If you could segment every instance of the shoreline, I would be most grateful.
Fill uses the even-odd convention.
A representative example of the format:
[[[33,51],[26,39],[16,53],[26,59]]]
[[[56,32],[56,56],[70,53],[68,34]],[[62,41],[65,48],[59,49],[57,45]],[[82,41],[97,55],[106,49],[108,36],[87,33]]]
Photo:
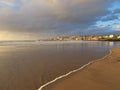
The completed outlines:
[[[109,50],[109,54],[108,54],[101,58],[96,60],[94,60],[90,62],[89,62],[81,67],[77,69],[71,71],[65,74],[58,77],[51,81],[46,83],[47,84],[42,85],[39,89],[36,90],[45,90],[43,89],[50,85],[57,82],[58,80],[63,79],[72,74],[79,72],[81,70],[82,70],[92,64],[99,61],[104,60],[104,59],[112,54],[112,50],[110,48]]]
[[[112,53],[103,58],[99,60],[95,61],[92,62],[94,63],[89,64],[87,68],[86,68],[81,71],[78,70],[76,73],[74,73],[67,78],[67,77],[53,83],[47,86],[40,90],[120,90],[120,85],[119,87],[120,80],[120,76],[119,78],[120,74],[119,70],[120,68],[120,47],[116,47],[118,48],[113,48],[111,52]]]

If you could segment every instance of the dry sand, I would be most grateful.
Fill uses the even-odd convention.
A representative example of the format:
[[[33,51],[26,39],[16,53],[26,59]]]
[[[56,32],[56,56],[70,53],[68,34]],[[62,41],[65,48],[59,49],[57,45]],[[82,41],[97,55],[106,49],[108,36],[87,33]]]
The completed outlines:
[[[104,60],[99,61],[92,64],[87,67],[83,70],[75,73],[66,78],[64,78],[60,80],[59,80],[53,84],[50,85],[44,88],[43,90],[120,90],[120,48],[115,48],[117,49],[112,50],[112,54],[104,59]]]

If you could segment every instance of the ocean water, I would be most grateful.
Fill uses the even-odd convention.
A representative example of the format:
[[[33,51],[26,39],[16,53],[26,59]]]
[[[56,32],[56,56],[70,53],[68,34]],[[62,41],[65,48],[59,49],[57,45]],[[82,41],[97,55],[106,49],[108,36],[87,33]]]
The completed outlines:
[[[36,90],[42,85],[62,75],[66,74],[66,73],[75,69],[79,68],[85,64],[93,60],[99,59],[103,57],[109,53],[109,49],[114,48],[120,46],[120,42],[112,42],[88,41],[64,41],[58,42],[60,41],[53,42],[55,41],[50,42],[46,42],[43,41],[39,42],[0,42],[0,90]]]

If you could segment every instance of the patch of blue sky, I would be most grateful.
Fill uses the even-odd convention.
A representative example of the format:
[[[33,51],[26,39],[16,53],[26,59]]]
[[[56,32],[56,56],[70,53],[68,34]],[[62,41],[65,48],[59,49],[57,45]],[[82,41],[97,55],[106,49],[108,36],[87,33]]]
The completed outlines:
[[[116,20],[106,21],[103,22],[101,21],[96,22],[95,26],[100,27],[110,27],[112,29],[110,30],[115,30],[116,28],[116,24],[117,26],[120,22],[120,20],[114,19]]]
[[[113,6],[107,9],[114,12],[114,10],[119,9],[120,9],[120,1],[117,1],[113,3],[112,5]]]
[[[117,24],[120,24],[120,14],[113,14],[113,13],[116,9],[120,9],[120,1],[115,1],[117,2],[114,2],[110,8],[107,9],[111,11],[111,14],[109,14],[105,16],[101,17],[102,18],[98,21],[96,23],[94,26],[101,27],[110,27],[112,29],[110,30],[115,30]],[[117,15],[118,17],[118,19],[115,19],[106,21],[102,21],[102,19],[104,19],[113,15]]]

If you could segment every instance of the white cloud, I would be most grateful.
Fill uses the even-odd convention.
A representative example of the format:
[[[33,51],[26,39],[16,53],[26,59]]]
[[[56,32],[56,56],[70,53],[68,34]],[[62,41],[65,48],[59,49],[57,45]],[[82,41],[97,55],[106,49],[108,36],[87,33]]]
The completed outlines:
[[[116,30],[119,30],[120,32],[120,24],[116,25]]]

